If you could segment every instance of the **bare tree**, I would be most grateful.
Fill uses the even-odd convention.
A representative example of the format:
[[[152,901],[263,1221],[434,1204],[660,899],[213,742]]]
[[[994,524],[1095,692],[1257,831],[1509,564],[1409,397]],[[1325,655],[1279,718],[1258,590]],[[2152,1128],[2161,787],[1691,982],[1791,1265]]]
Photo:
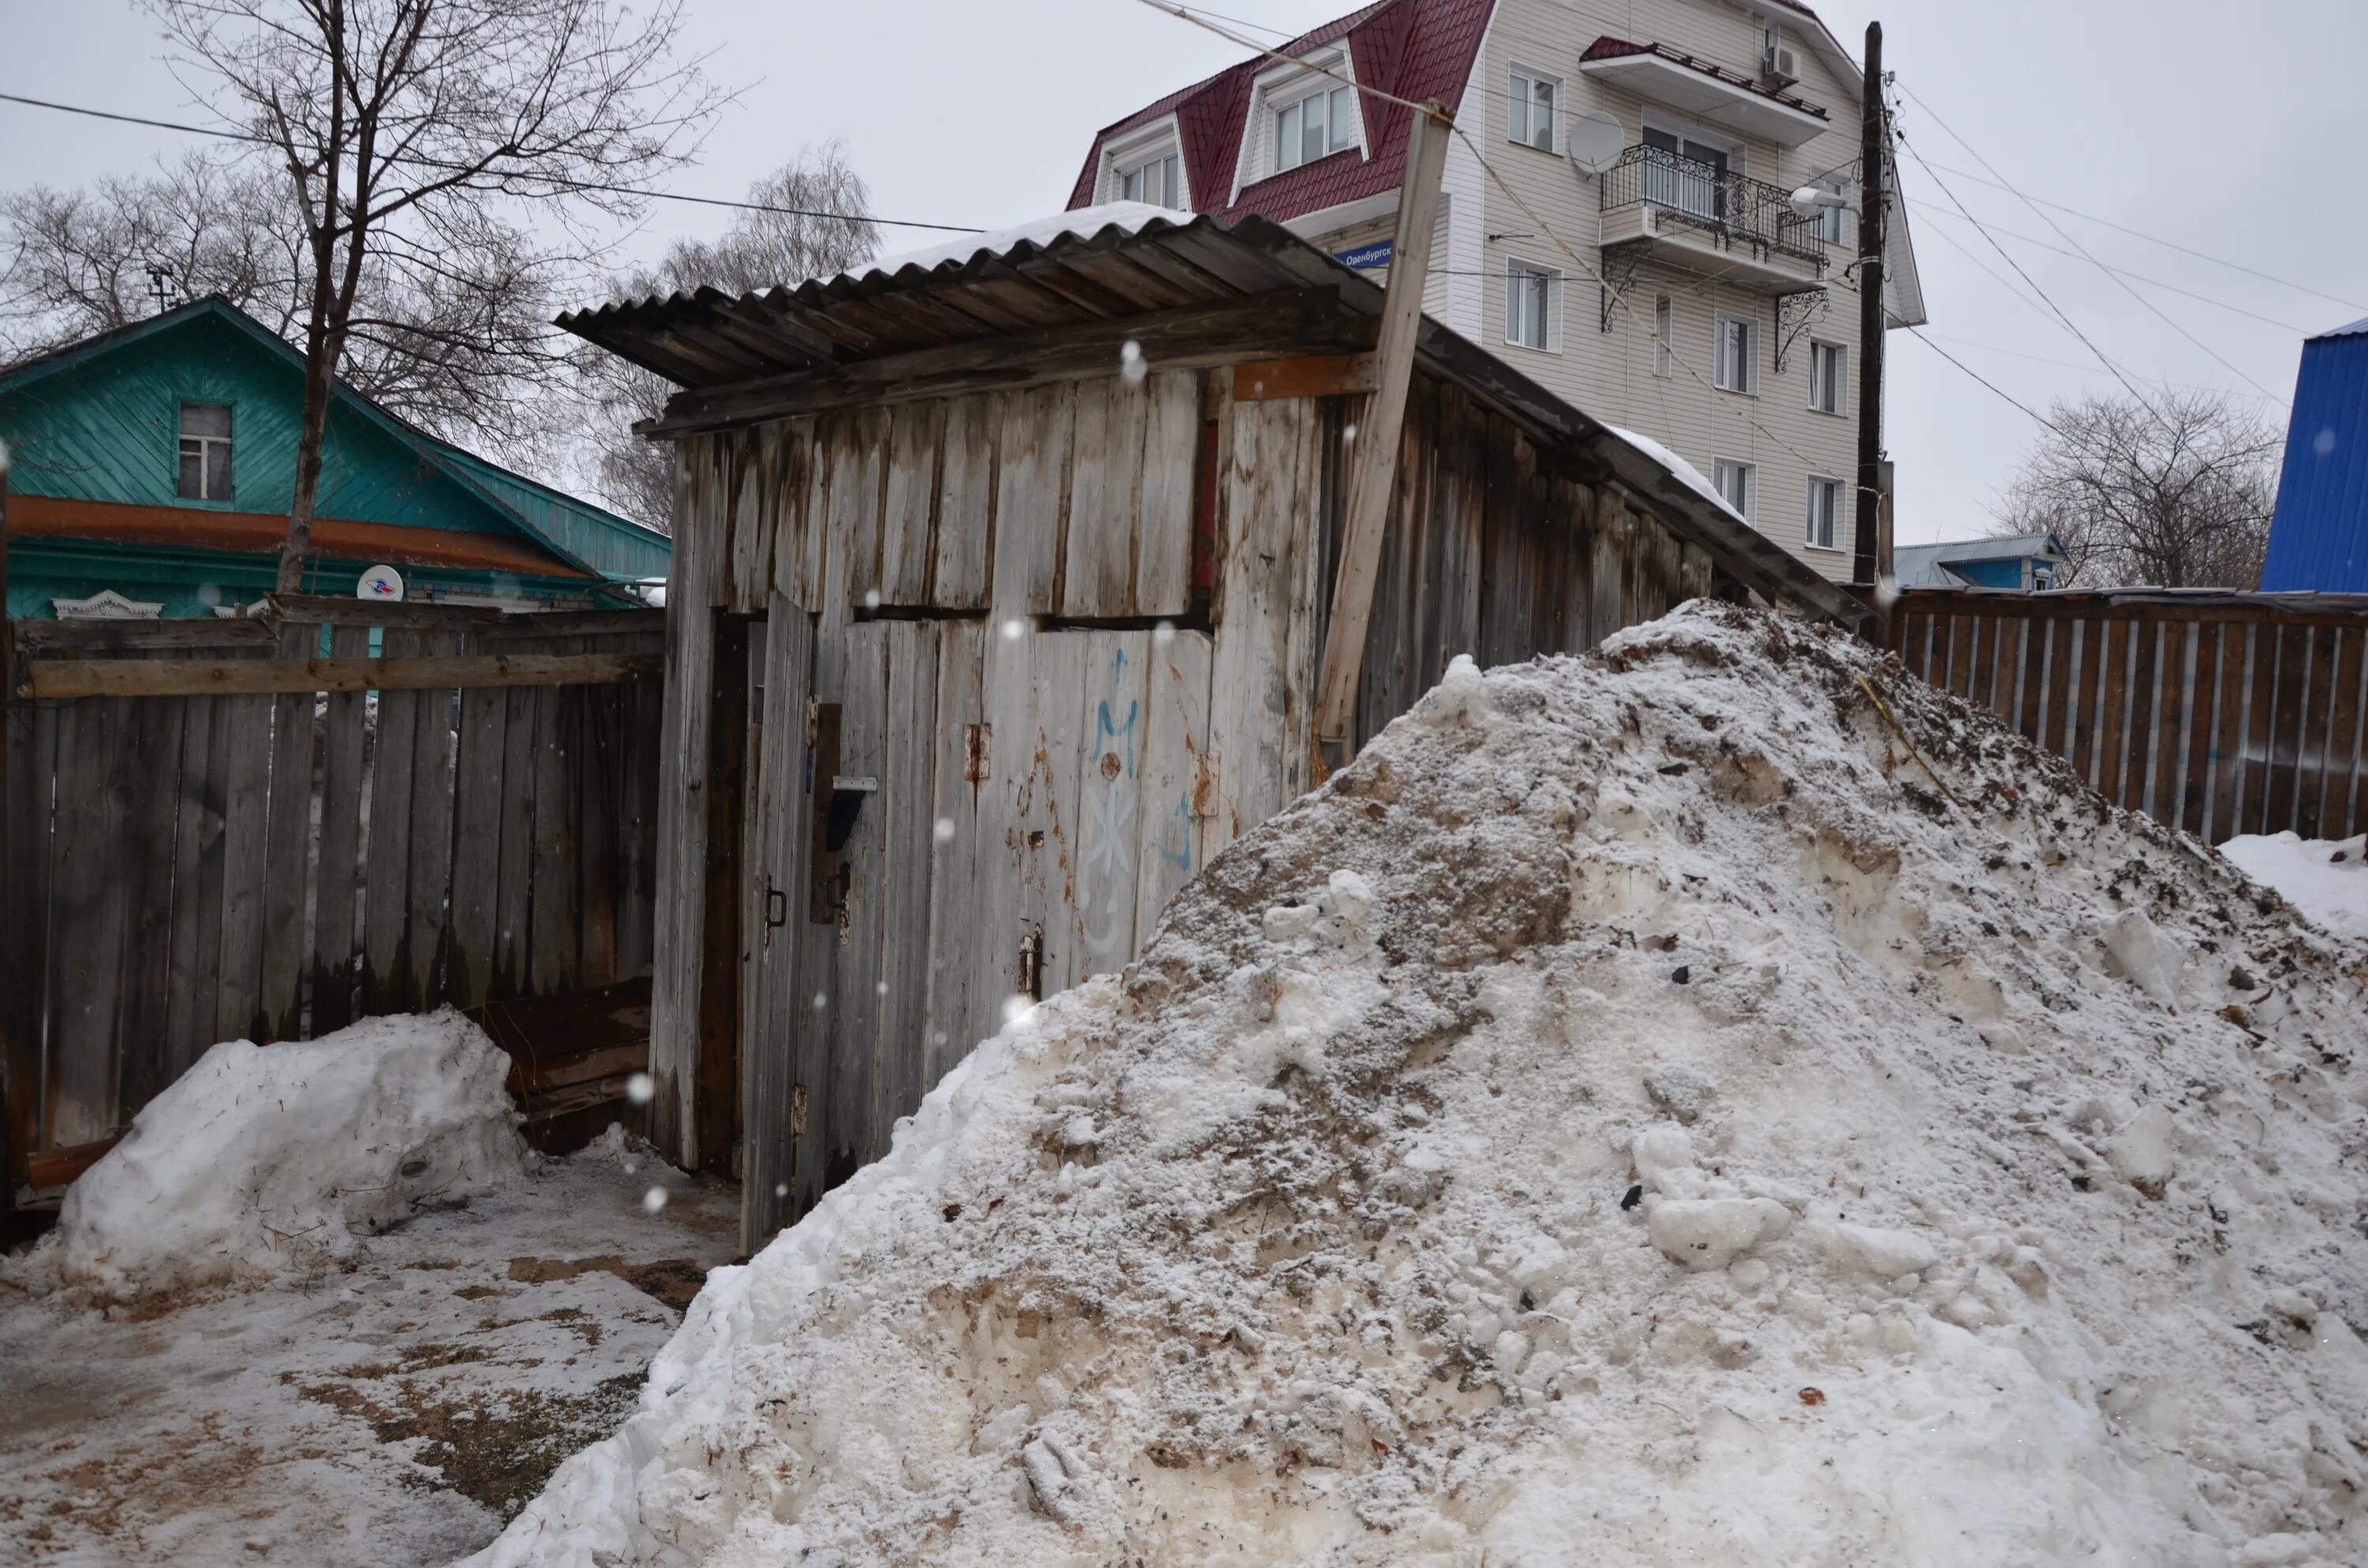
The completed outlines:
[[[37,187],[0,198],[0,364],[17,362],[148,317],[163,308],[210,295],[223,298],[290,342],[301,341],[313,289],[310,249],[290,183],[272,170],[191,154],[147,177],[109,177],[70,192]],[[338,373],[350,386],[433,431],[516,451],[532,446],[549,424],[539,370],[555,360],[547,323],[566,290],[556,257],[519,252],[509,234],[496,232],[452,274],[417,272],[367,255]]]
[[[878,231],[869,219],[870,194],[840,139],[803,148],[791,161],[749,187],[746,199],[755,210],[742,210],[720,240],[677,240],[653,267],[637,269],[614,283],[610,298],[622,301],[712,288],[736,295],[838,274],[876,252]],[[599,349],[587,350],[584,382],[598,423],[598,483],[605,499],[618,509],[653,527],[670,529],[674,483],[671,449],[633,435],[632,424],[659,415],[674,387],[666,379]]]
[[[2051,426],[2009,486],[1996,515],[2000,534],[2054,531],[2071,560],[2065,585],[2253,587],[2259,583],[2275,496],[2281,433],[2251,413],[2218,395],[2165,389],[2146,404],[2128,397],[2089,397],[2053,404]]]
[[[281,592],[300,586],[318,493],[325,421],[335,377],[350,347],[370,345],[416,365],[442,351],[456,366],[483,352],[502,353],[514,369],[540,358],[554,376],[566,358],[555,343],[517,340],[506,322],[479,312],[485,290],[586,262],[598,252],[586,225],[595,217],[633,218],[643,204],[632,187],[685,163],[720,101],[697,65],[674,57],[681,0],[655,0],[643,15],[612,0],[151,0],[188,86],[269,146],[297,213],[309,292],[301,318],[307,369],[293,501],[277,582]],[[425,298],[460,305],[444,320],[370,312],[364,286],[374,263]]]

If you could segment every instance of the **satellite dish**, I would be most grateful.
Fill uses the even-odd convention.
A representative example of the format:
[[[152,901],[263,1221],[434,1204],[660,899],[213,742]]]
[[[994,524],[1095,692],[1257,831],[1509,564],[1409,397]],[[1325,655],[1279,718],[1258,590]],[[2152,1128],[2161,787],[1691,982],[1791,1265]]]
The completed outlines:
[[[390,565],[371,565],[361,574],[357,583],[356,597],[367,602],[401,603],[404,597],[404,583],[399,573]]]
[[[1568,156],[1581,173],[1590,176],[1601,175],[1617,164],[1626,148],[1626,131],[1615,117],[1603,111],[1593,111],[1576,117],[1570,123],[1568,134]]]

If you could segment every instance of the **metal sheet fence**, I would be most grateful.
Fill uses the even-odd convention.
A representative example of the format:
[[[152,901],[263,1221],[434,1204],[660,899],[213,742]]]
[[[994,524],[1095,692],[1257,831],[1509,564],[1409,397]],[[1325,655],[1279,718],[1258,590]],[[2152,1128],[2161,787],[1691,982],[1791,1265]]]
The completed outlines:
[[[2218,843],[2237,835],[2293,831],[2306,838],[2341,839],[2368,826],[2368,596],[2112,590],[2038,595],[1911,589],[1891,611],[1891,643],[1911,672],[1993,711],[2028,738],[2062,756],[2107,800]]]
[[[19,623],[8,713],[5,915],[0,917],[0,977],[6,980],[9,1179],[21,1178],[28,1155],[106,1138],[217,1040],[310,1039],[365,1016],[571,992],[646,971],[650,957],[661,683],[646,677],[593,685],[456,685],[422,689],[37,699],[20,695],[42,657],[203,661],[369,657],[372,627],[349,623]],[[506,618],[410,607],[381,630],[385,658],[526,653],[659,653],[660,611]]]

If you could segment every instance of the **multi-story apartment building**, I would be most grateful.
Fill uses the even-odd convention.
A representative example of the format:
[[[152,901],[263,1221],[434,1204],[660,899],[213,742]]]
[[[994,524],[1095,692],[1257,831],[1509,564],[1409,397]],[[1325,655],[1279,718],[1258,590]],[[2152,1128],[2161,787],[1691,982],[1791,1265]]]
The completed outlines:
[[[1262,212],[1357,267],[1385,275],[1414,104],[1436,98],[1455,114],[1424,302],[1429,312],[1593,415],[1661,441],[1709,476],[1736,510],[1832,580],[1851,574],[1861,311],[1855,282],[1861,72],[1815,15],[1793,0],[1383,0],[1147,106],[1099,133],[1071,198],[1072,208],[1127,199],[1218,215]],[[1903,210],[1891,203],[1884,300],[1892,326],[1921,324],[1923,310]],[[1833,193],[1839,205],[1795,204],[1805,187]]]

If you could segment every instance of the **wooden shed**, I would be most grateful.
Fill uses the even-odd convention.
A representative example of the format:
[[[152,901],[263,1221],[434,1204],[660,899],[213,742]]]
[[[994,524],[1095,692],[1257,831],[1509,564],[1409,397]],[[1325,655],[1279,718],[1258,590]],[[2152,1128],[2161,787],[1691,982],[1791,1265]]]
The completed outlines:
[[[571,315],[563,324],[683,386],[649,433],[678,445],[680,488],[670,589],[652,1056],[654,1137],[682,1164],[739,1169],[751,1248],[888,1145],[894,1124],[1022,995],[1045,995],[1131,959],[1178,884],[1313,781],[1312,708],[1355,426],[1372,387],[1383,290],[1259,217],[1226,222],[1131,208],[1091,210],[888,267],[737,299],[709,291]],[[1693,596],[1753,594],[1812,615],[1855,617],[1861,607],[1723,508],[1700,483],[1431,321],[1421,322],[1355,705],[1354,744],[1399,714],[1463,652],[1487,665],[1583,648]]]

